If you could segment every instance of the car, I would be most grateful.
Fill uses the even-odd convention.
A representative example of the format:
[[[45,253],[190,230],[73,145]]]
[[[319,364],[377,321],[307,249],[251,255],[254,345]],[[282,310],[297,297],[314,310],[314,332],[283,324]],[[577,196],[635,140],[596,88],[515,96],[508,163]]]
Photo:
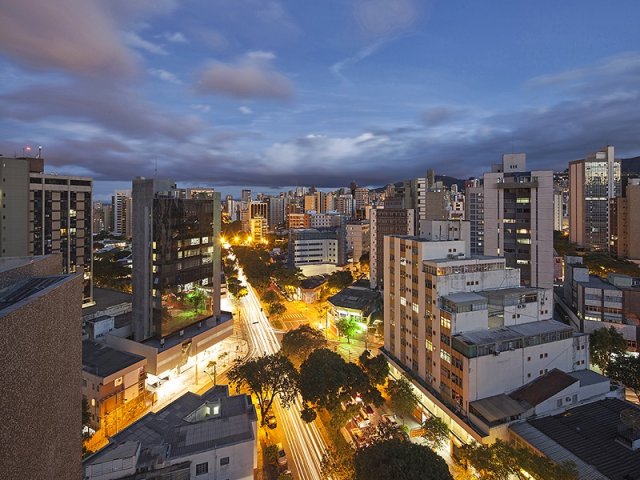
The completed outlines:
[[[275,416],[272,414],[271,414],[266,417],[265,418],[265,424],[271,429],[275,429],[277,426],[277,422]]]
[[[285,452],[283,448],[281,443],[278,443],[277,446],[278,450],[277,459],[278,464],[282,466],[287,464],[288,460]]]

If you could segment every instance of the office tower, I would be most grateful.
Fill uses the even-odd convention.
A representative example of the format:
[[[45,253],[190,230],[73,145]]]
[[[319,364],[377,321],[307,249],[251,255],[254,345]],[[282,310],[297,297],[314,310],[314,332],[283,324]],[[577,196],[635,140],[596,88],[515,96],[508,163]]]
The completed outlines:
[[[484,255],[496,255],[505,257],[507,267],[520,269],[522,285],[545,288],[553,288],[553,171],[527,171],[526,166],[526,157],[524,153],[503,155],[502,163],[494,165],[491,173],[485,173],[483,181],[484,219]]]
[[[221,229],[221,205],[219,192],[198,195],[197,198],[187,199],[185,190],[178,189],[172,180],[136,178],[133,182],[133,213],[134,231],[133,256],[133,333],[135,341],[142,341],[152,337],[163,338],[201,321],[220,318],[220,269],[221,257],[219,237]]]
[[[286,200],[288,200],[283,197],[271,197],[267,200],[268,206],[268,212],[267,219],[268,227],[272,232],[276,230],[280,226],[284,225],[285,219],[285,210]]]
[[[581,160],[574,161],[569,163],[569,231],[570,241],[585,249],[607,251],[609,247],[609,201],[621,194],[621,160],[614,160],[614,146],[608,146]]]
[[[52,479],[81,478],[82,424],[82,405],[81,308],[83,293],[83,275],[61,275],[61,254],[40,257],[0,258],[0,363],[3,367],[0,371],[0,411],[5,412],[0,435],[0,464],[2,468],[2,479]]]
[[[83,303],[88,304],[92,303],[93,280],[92,275],[92,179],[84,177],[43,174],[45,161],[41,158],[1,158],[0,167],[4,187],[2,196],[3,214],[0,222],[2,234],[0,238],[0,250],[2,256],[48,255],[54,253],[61,253],[62,273],[83,272],[85,284]]]
[[[480,255],[484,254],[484,190],[481,179],[473,179],[465,182],[465,218],[469,221],[471,226],[470,231],[470,250],[472,255]]]
[[[371,209],[370,228],[370,282],[371,288],[383,288],[384,268],[383,262],[384,258],[383,252],[384,244],[384,237],[387,235],[415,235],[415,213],[414,209],[409,209],[401,208],[402,202],[395,203],[390,199],[385,201],[384,208]]]
[[[640,259],[640,179],[630,179],[626,187],[624,196],[619,196],[610,200],[610,217],[609,224],[611,247],[611,253],[619,257],[636,260]]]
[[[132,226],[132,213],[131,190],[116,190],[112,198],[113,216],[113,233],[127,238],[131,238],[132,232],[131,230]]]
[[[491,436],[491,429],[502,420],[524,413],[535,404],[511,409],[516,404],[507,395],[534,381],[543,379],[555,369],[567,374],[582,374],[589,366],[588,335],[575,334],[570,326],[553,320],[553,299],[549,290],[520,286],[519,269],[508,268],[505,257],[469,257],[464,253],[468,248],[463,240],[432,240],[394,235],[385,237],[384,302],[384,353],[390,362],[392,374],[405,376],[415,387],[419,395],[421,407],[445,420],[458,439],[465,443]],[[598,376],[598,383],[602,383],[601,395],[609,393],[609,382]],[[578,380],[571,378],[568,384],[581,384]],[[492,404],[495,409],[491,415],[486,414]]]
[[[241,192],[241,200],[243,203],[247,203],[251,202],[251,190],[249,189],[243,189]]]

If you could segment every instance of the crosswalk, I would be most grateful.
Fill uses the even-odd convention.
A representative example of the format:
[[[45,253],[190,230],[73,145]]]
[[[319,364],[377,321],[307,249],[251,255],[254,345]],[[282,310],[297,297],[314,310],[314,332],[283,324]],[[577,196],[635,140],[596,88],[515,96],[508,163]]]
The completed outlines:
[[[304,320],[306,317],[301,313],[287,313],[282,315],[282,319],[285,320],[291,321],[296,320]]]

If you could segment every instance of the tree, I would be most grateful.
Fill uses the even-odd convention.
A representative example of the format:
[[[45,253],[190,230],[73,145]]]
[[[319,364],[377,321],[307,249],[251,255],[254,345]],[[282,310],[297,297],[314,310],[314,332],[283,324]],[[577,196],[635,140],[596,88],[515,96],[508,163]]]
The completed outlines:
[[[352,480],[354,477],[355,471],[354,473],[353,457],[349,452],[339,451],[333,448],[329,447],[329,449],[325,452],[321,461],[321,470],[324,478],[332,480]]]
[[[359,325],[356,319],[350,316],[345,316],[347,317],[342,317],[336,322],[336,326],[339,332],[339,334],[347,338],[349,344],[351,338],[357,333],[359,329]]]
[[[273,290],[269,289],[270,290],[265,291],[262,296],[262,301],[268,304],[274,303],[278,301],[279,300],[279,296]]]
[[[298,375],[292,363],[285,356],[278,354],[272,354],[248,360],[243,363],[238,362],[226,373],[230,383],[239,388],[245,386],[257,397],[263,425],[275,399],[279,398],[283,407],[287,407],[295,398],[298,393]]]
[[[412,415],[418,404],[418,400],[414,392],[411,384],[402,376],[399,380],[390,380],[387,386],[386,391],[390,398],[392,409],[403,418],[408,415]]]
[[[621,355],[614,359],[609,365],[607,373],[610,378],[621,383],[634,392],[634,393],[640,402],[640,357],[629,355]]]
[[[310,408],[323,408],[332,411],[344,404],[350,403],[359,394],[364,402],[376,405],[381,405],[383,400],[379,391],[372,385],[367,376],[355,363],[348,363],[338,354],[326,348],[314,350],[300,367],[299,386],[303,399],[310,404]]]
[[[430,448],[437,450],[446,444],[449,440],[449,427],[445,422],[438,417],[432,415],[424,421],[422,425],[423,431],[422,437],[425,439]]]
[[[291,268],[281,267],[273,270],[273,275],[277,283],[282,287],[296,287],[300,286],[303,276],[301,268]]]
[[[343,271],[337,271],[333,273],[329,276],[327,284],[331,288],[342,289],[352,284],[353,282],[353,277],[351,272],[347,270]]]
[[[372,358],[369,350],[364,350],[359,359],[359,364],[367,374],[372,384],[377,385],[383,385],[386,381],[389,374],[389,365],[384,356],[385,355],[379,354]]]
[[[280,302],[274,302],[276,303],[271,303],[268,307],[268,309],[269,315],[278,316],[282,315],[286,312],[286,308],[284,304]]]
[[[290,359],[294,359],[301,363],[306,360],[309,355],[316,349],[326,347],[327,343],[326,339],[321,331],[313,328],[309,324],[304,324],[295,329],[287,331],[284,335],[282,341],[281,352]]]
[[[338,430],[346,425],[349,421],[352,418],[358,414],[361,408],[359,404],[355,403],[349,403],[344,406],[340,405],[329,412],[331,417],[330,424],[334,429]]]
[[[590,355],[592,362],[597,365],[607,376],[609,364],[614,356],[623,355],[626,351],[627,345],[623,336],[613,327],[596,329],[590,336]]]
[[[392,439],[375,443],[370,446],[357,450],[354,458],[355,480],[453,480],[445,460],[427,447],[396,439]]]

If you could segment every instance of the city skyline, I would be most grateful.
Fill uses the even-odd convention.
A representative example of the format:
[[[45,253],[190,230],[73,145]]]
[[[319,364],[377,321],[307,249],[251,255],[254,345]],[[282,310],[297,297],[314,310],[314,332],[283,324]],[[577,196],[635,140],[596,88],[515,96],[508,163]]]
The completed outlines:
[[[47,2],[7,5],[0,29],[0,68],[5,79],[0,102],[6,112],[5,135],[0,150],[7,157],[42,144],[50,171],[94,177],[96,198],[105,198],[113,189],[126,188],[134,177],[171,177],[183,183],[207,183],[225,192],[248,185],[270,190],[295,185],[315,185],[322,188],[339,187],[354,178],[361,185],[376,186],[420,175],[428,168],[460,178],[476,175],[506,152],[526,152],[533,169],[556,169],[608,144],[615,144],[620,158],[640,154],[635,128],[639,121],[637,76],[640,70],[640,53],[631,49],[640,36],[632,21],[640,7],[631,2],[615,10],[597,2],[537,3],[535,7],[484,5],[461,6],[436,2],[370,0],[323,5],[251,0],[233,3],[196,1],[186,5],[167,0],[160,2],[112,2],[105,8],[74,1],[64,15]],[[591,34],[592,25],[616,25]]]

